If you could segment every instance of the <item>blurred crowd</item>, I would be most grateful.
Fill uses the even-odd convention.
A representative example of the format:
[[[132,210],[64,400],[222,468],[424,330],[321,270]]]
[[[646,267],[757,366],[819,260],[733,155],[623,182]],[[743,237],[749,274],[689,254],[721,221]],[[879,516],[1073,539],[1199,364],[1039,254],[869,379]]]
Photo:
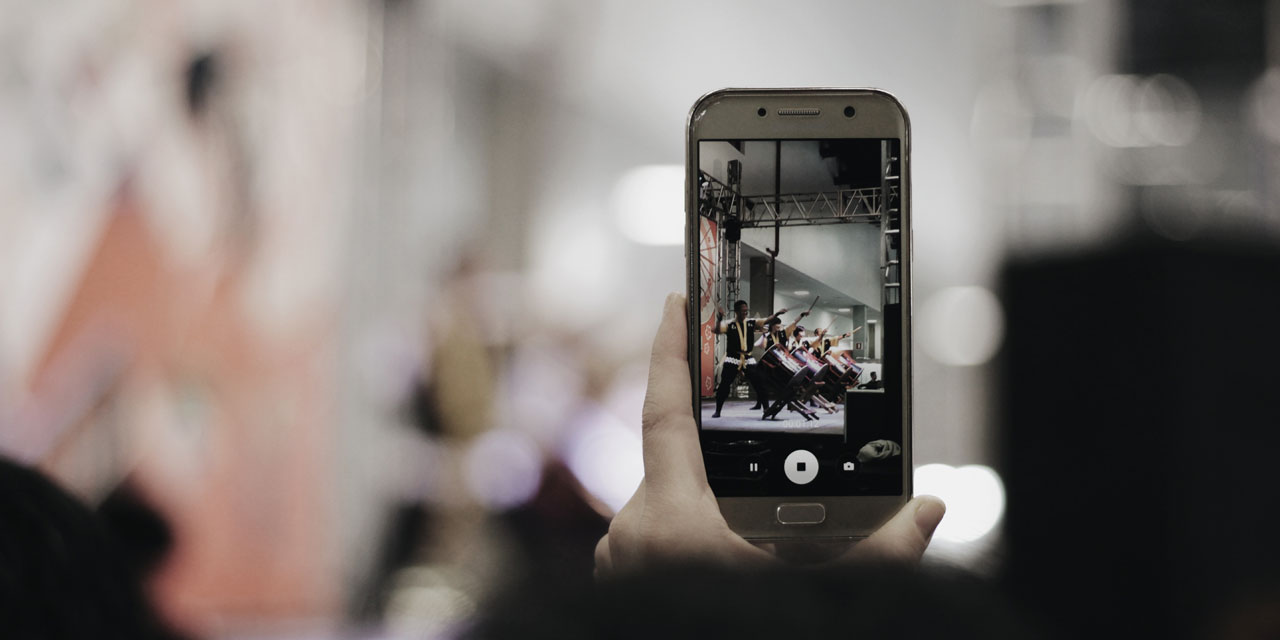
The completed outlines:
[[[1005,500],[993,361],[1013,330],[998,283],[1002,265],[1097,248],[1132,230],[1174,243],[1225,230],[1274,244],[1280,203],[1280,4],[1272,0],[1228,3],[1140,0],[901,2],[577,2],[570,0],[36,1],[0,1],[0,456],[36,470],[92,510],[123,543],[165,630],[195,637],[409,637],[445,635],[474,617],[495,590],[526,581],[580,587],[591,580],[593,546],[642,479],[640,420],[649,348],[666,292],[682,290],[684,118],[699,95],[726,86],[877,86],[898,95],[912,117],[916,251],[915,453],[917,492],[942,495],[950,509],[926,558],[989,574],[1000,564]],[[1108,328],[1082,291],[1063,339],[1078,374],[1109,355]],[[1206,317],[1180,348],[1192,356],[1209,333],[1231,331],[1220,309],[1202,307]]]

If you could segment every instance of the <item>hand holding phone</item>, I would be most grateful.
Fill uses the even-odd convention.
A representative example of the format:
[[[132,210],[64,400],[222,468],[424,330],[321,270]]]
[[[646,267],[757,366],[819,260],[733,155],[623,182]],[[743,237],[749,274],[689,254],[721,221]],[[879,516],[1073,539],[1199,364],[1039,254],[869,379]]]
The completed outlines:
[[[662,320],[654,343],[642,421],[645,476],[635,494],[611,522],[609,533],[600,540],[594,554],[598,576],[640,568],[664,560],[700,558],[736,565],[772,562],[775,556],[732,531],[720,511],[717,500],[708,483],[700,449],[697,426],[688,399],[690,394],[686,348],[686,302],[684,296],[673,294],[666,299]],[[946,509],[940,499],[925,496],[910,501],[880,529],[836,558],[836,562],[873,559],[910,562],[918,561]]]

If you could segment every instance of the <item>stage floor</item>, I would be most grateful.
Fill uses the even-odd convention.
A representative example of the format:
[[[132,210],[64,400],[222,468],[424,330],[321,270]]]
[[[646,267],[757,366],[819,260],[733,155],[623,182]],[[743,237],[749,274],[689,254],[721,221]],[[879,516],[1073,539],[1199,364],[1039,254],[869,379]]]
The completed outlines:
[[[818,419],[806,421],[802,416],[785,408],[777,415],[775,420],[761,420],[762,411],[749,409],[755,402],[751,400],[728,400],[723,406],[720,419],[711,417],[715,409],[715,400],[702,400],[702,425],[703,429],[792,433],[830,434],[841,435],[844,431],[844,408],[841,404],[837,413],[831,414],[817,408]]]

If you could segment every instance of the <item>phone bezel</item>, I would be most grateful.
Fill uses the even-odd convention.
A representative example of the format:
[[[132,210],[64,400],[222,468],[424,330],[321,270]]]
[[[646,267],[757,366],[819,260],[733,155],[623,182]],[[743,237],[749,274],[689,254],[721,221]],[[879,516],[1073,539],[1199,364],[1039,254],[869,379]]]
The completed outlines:
[[[697,165],[697,145],[700,140],[749,139],[896,138],[901,139],[901,252],[903,411],[902,496],[717,497],[720,509],[730,527],[745,538],[764,540],[867,537],[895,514],[912,496],[912,384],[911,279],[913,248],[911,218],[910,126],[908,113],[895,96],[875,88],[789,88],[785,89],[723,89],[706,94],[695,103],[688,116],[686,159],[686,240],[685,245],[687,292],[692,301],[698,284]],[[701,431],[698,383],[699,359],[698,310],[691,303],[687,307],[689,367],[693,413]],[[782,525],[775,514],[780,504],[819,503],[826,508],[826,520],[817,525]],[[821,116],[784,117],[777,115],[779,108],[819,108]],[[845,106],[855,107],[854,118],[844,116]],[[769,111],[765,118],[756,113],[761,106]]]

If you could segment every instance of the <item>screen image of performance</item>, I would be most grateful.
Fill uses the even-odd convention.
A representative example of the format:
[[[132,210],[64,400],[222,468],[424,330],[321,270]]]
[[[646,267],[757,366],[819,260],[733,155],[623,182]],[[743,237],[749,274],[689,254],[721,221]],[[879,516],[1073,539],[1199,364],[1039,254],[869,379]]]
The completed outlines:
[[[718,494],[892,495],[901,491],[903,402],[899,145],[897,139],[828,139],[820,140],[705,140],[698,142],[698,305],[700,360],[697,367],[699,419],[709,475]],[[800,448],[817,458],[808,463],[781,458]]]

